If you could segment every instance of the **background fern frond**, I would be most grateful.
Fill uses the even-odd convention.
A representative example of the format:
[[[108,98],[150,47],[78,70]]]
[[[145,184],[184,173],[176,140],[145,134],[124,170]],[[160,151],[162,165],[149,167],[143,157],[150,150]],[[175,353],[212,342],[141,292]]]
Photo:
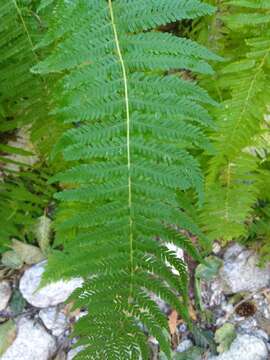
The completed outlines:
[[[269,79],[270,41],[269,43],[270,20],[268,14],[270,6],[269,2],[261,0],[256,1],[237,0],[233,1],[226,1],[220,5],[218,18],[215,20],[218,44],[226,61],[221,67],[217,66],[217,73],[212,84],[208,83],[209,90],[218,98],[222,100],[220,107],[214,112],[214,116],[217,120],[218,130],[213,136],[216,153],[210,157],[206,190],[206,205],[202,218],[211,239],[219,238],[225,241],[242,236],[247,233],[247,221],[252,212],[259,194],[259,174],[262,161],[252,149],[257,146],[258,142],[268,131],[268,126],[265,119],[270,94],[268,84]]]
[[[48,170],[47,162],[50,149],[65,127],[60,123],[49,113],[53,105],[51,90],[53,83],[51,79],[33,75],[30,70],[32,66],[38,63],[44,54],[35,51],[35,45],[46,31],[46,24],[41,17],[36,16],[37,1],[25,2],[14,0],[2,0],[0,6],[0,64],[1,68],[0,75],[0,136],[1,140],[0,149],[0,169],[1,179],[0,188],[2,228],[0,238],[0,246],[7,245],[11,236],[31,241],[31,228],[36,218],[42,215],[52,199],[53,186],[45,185],[52,169]]]

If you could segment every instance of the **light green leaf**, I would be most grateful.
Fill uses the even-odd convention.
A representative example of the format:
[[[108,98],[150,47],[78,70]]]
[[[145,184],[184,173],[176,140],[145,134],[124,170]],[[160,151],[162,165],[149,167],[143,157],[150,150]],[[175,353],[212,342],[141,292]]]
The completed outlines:
[[[256,64],[255,60],[244,59],[236,62],[233,62],[226,66],[224,66],[221,72],[223,74],[232,73],[236,73],[241,71],[246,70],[252,69],[255,65]]]
[[[216,346],[215,344],[213,335],[211,331],[206,330],[202,329],[195,325],[193,325],[192,330],[192,332],[195,342],[196,345],[203,348],[209,348],[214,354],[216,351]]]
[[[198,279],[202,279],[208,281],[210,280],[217,275],[219,270],[223,263],[222,260],[217,257],[213,256],[208,256],[210,257],[205,258],[205,264],[199,264],[196,269],[196,276]]]
[[[20,256],[14,251],[6,251],[2,256],[2,264],[7,267],[13,269],[19,269],[23,266],[23,262]]]
[[[222,327],[217,330],[215,334],[215,341],[219,344],[217,348],[218,353],[222,353],[228,350],[229,349],[231,344],[236,337],[236,333],[234,325],[230,323],[225,323]]]
[[[3,324],[0,325],[0,356],[3,354],[12,343],[14,340],[16,336],[16,328],[15,324],[13,320],[9,320]]]
[[[45,253],[47,250],[49,246],[51,235],[51,226],[52,222],[50,218],[48,218],[45,214],[37,219],[37,222],[34,229],[34,232],[36,236],[37,240],[42,252]]]
[[[55,0],[41,0],[41,1],[38,7],[37,11],[38,13],[42,10],[49,6],[49,5],[53,4],[53,1]]]
[[[12,243],[12,248],[20,258],[23,262],[29,265],[35,264],[43,260],[44,260],[44,256],[39,248],[35,246],[24,243],[13,238]]]

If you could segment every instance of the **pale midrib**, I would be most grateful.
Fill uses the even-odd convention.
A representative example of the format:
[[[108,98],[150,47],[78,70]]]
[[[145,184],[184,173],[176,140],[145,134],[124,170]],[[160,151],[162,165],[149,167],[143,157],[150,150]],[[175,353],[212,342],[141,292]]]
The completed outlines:
[[[230,218],[229,213],[229,193],[228,189],[230,188],[231,182],[231,168],[232,164],[229,163],[227,169],[227,179],[226,188],[225,205],[225,218],[228,223]]]
[[[132,193],[131,170],[131,163],[130,140],[130,114],[129,99],[128,86],[127,73],[124,60],[122,54],[119,42],[119,39],[113,11],[112,0],[108,0],[109,7],[111,20],[114,36],[117,53],[121,66],[123,77],[124,90],[125,98],[126,120],[126,144],[127,156],[128,178],[128,197],[129,219],[129,235],[130,257],[131,283],[130,286],[130,298],[132,297],[133,285],[132,286],[134,271],[133,248],[133,232],[132,225],[133,227],[132,212]]]
[[[16,0],[13,0],[14,5],[21,21],[23,27],[31,47],[31,49],[36,59],[37,64],[39,61],[39,59],[34,49],[34,45],[31,38],[30,34],[27,28],[26,24],[24,20],[20,9],[18,5]]]
[[[33,42],[31,36],[29,32],[26,24],[23,17],[20,9],[18,5],[16,0],[13,0],[13,2],[19,17],[22,24],[23,28],[25,32],[33,54],[34,55],[36,64],[37,64],[41,61],[40,60],[36,52],[35,51]],[[47,96],[49,97],[49,91],[46,83],[43,77],[41,75],[40,78]]]

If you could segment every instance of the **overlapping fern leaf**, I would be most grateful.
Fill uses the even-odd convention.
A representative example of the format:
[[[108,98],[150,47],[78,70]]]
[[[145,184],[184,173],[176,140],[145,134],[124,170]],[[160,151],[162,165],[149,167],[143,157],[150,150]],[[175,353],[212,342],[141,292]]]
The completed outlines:
[[[63,127],[61,123],[57,123],[53,116],[49,114],[52,101],[50,91],[52,83],[46,79],[32,74],[30,70],[39,60],[42,56],[34,48],[36,43],[44,33],[45,26],[42,19],[36,14],[37,1],[2,0],[0,4],[0,138],[0,201],[2,225],[0,233],[0,246],[7,245],[12,235],[22,239],[28,233],[36,217],[41,215],[48,204],[52,193],[52,187],[46,185],[49,170],[43,168],[44,162],[48,157],[48,153]]]
[[[31,129],[31,138],[33,143],[37,145],[36,151],[45,158],[61,129],[53,117],[49,115],[52,104],[51,89],[53,82],[48,79],[33,75],[29,69],[42,59],[43,54],[38,53],[34,46],[46,30],[45,24],[36,12],[37,2],[26,2],[15,0],[2,0],[0,6],[0,49],[1,47],[0,60],[1,69],[0,76],[0,114],[1,124],[0,126],[1,138],[7,137],[9,133],[26,126]]]
[[[207,231],[212,238],[220,238],[225,241],[241,236],[246,233],[246,222],[258,197],[261,160],[252,149],[259,139],[268,129],[265,117],[269,103],[270,92],[268,86],[270,71],[269,63],[270,59],[270,20],[269,16],[270,2],[262,0],[234,0],[222,2],[220,6],[217,26],[221,36],[219,36],[220,49],[224,48],[224,57],[227,62],[220,67],[212,83],[209,88],[222,102],[221,106],[215,113],[219,128],[214,138],[216,153],[210,161],[209,174],[207,182],[206,203],[203,218]]]
[[[10,245],[10,239],[14,238],[29,242],[33,241],[33,229],[38,217],[42,216],[48,210],[52,200],[52,195],[54,190],[53,186],[48,186],[48,172],[43,168],[36,168],[25,171],[21,171],[19,176],[6,176],[0,184],[0,214],[1,218],[0,241],[0,250],[5,249]]]
[[[183,228],[204,239],[200,230],[185,211],[185,202],[180,196],[191,189],[196,189],[199,202],[202,198],[203,181],[199,164],[191,153],[195,150],[209,147],[204,129],[214,126],[206,108],[215,104],[205,91],[193,82],[181,78],[180,69],[208,74],[213,72],[208,62],[219,58],[197,43],[153,30],[158,26],[178,19],[191,18],[211,13],[213,8],[196,0],[166,1],[90,0],[57,1],[51,28],[39,47],[56,42],[54,53],[32,70],[38,74],[59,73],[61,77],[55,95],[60,106],[53,112],[64,122],[74,126],[65,133],[54,151],[62,151],[68,169],[52,178],[52,182],[59,181],[65,189],[55,195],[62,203],[55,226],[57,230],[56,244],[64,244],[64,251],[54,253],[49,260],[48,278],[82,276],[85,280],[84,285],[73,295],[76,307],[88,309],[88,315],[80,319],[76,325],[74,334],[81,337],[76,345],[85,344],[84,350],[75,359],[149,359],[146,332],[157,338],[163,351],[170,359],[170,345],[168,341],[166,319],[152,299],[151,293],[161,297],[187,319],[187,272],[185,263],[166,247],[166,242],[172,242],[199,260],[198,252],[179,230]],[[168,75],[169,70],[180,70],[177,75]],[[168,263],[178,271],[178,276],[173,272]]]

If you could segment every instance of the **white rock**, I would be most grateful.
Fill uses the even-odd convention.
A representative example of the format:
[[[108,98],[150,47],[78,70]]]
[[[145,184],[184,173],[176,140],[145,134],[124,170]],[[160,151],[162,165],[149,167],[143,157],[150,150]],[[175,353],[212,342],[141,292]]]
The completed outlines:
[[[177,352],[181,352],[179,353],[186,351],[192,347],[193,345],[192,341],[188,339],[185,340],[184,340],[177,346],[176,351]]]
[[[172,243],[168,242],[165,245],[168,249],[169,250],[175,254],[176,258],[180,259],[180,260],[184,261],[184,253],[183,249],[179,247]],[[172,271],[175,275],[179,275],[179,271],[175,269],[175,267],[171,265],[168,261],[166,261],[166,265],[170,267]]]
[[[161,298],[154,293],[149,293],[150,298],[157,304],[160,310],[161,311],[167,315],[170,310],[170,306]]]
[[[223,257],[224,261],[227,261],[233,257],[237,257],[244,249],[245,248],[241,245],[237,243],[235,243],[227,248],[226,252],[225,252]]]
[[[211,283],[211,289],[210,293],[211,295],[209,301],[209,306],[211,307],[220,306],[221,303],[224,302],[225,297],[222,291],[223,290],[221,285],[219,281],[216,279],[214,279]]]
[[[259,294],[255,294],[254,297],[253,297],[256,302],[257,311],[262,314],[264,318],[270,320],[270,311],[269,300],[264,296],[266,295]]]
[[[241,246],[237,244],[230,247],[226,252],[224,258],[224,264],[220,270],[221,281],[223,285],[223,289],[226,294],[233,293],[248,291],[246,292],[253,292],[258,290],[264,287],[267,287],[270,283],[270,263],[266,268],[262,269],[257,266],[258,262],[257,256],[251,251],[247,250]]]
[[[221,246],[218,242],[214,242],[212,247],[212,251],[215,255],[219,254],[219,253],[221,250]]]
[[[76,355],[84,349],[84,346],[77,346],[79,347],[70,350],[67,355],[67,360],[73,360],[71,359],[75,358]]]
[[[225,297],[223,293],[223,287],[220,279],[218,278],[214,278],[213,280],[209,281],[201,280],[201,295],[205,308],[220,307],[222,303],[223,302],[225,301]]]
[[[257,329],[258,325],[256,319],[253,317],[249,317],[251,318],[244,319],[244,320],[239,322],[238,327],[238,332],[240,332],[252,335],[253,334],[254,336],[254,333]],[[235,322],[237,322],[237,318],[236,317],[234,318]]]
[[[19,287],[22,294],[25,299],[32,305],[39,308],[44,308],[56,305],[65,301],[71,294],[74,290],[82,285],[83,281],[81,278],[74,278],[67,281],[60,280],[56,282],[49,284],[37,291],[41,281],[42,275],[45,270],[46,260],[40,263],[33,266],[26,270],[20,281]]]
[[[184,260],[184,253],[183,249],[179,247],[172,243],[168,242],[165,244],[168,249],[169,250],[175,253],[176,257],[179,259]]]
[[[25,318],[22,318],[18,324],[18,333],[16,338],[12,344],[3,355],[0,360],[47,360],[51,358],[56,350],[56,343],[54,338],[49,334],[46,331],[41,325]]]
[[[155,345],[158,345],[159,344],[157,339],[153,336],[149,336],[149,340],[148,338],[149,343],[151,343]]]
[[[75,322],[76,322],[83,317],[88,315],[88,311],[83,309],[81,309],[79,313],[75,316]]]
[[[224,311],[227,315],[227,313],[231,313],[233,312],[233,308],[234,308],[232,304],[230,303],[226,303],[228,302],[224,301],[221,303],[221,307],[222,311]]]
[[[39,316],[43,322],[43,323],[47,329],[51,331],[54,336],[59,336],[63,334],[68,327],[68,320],[64,313],[60,311],[55,307],[51,307],[40,310],[39,315]]]
[[[28,125],[19,129],[19,130],[16,135],[16,139],[15,141],[11,140],[8,142],[8,145],[19,149],[26,150],[34,154],[35,153],[33,144],[31,143],[30,134],[30,126]],[[11,170],[16,172],[20,171],[20,167],[19,163],[32,166],[33,165],[38,161],[39,157],[34,155],[30,156],[27,156],[15,153],[12,153],[9,155],[4,156],[8,159],[13,160],[10,162],[5,163],[5,165],[4,169],[7,170]]]
[[[0,282],[0,311],[4,310],[6,307],[7,306],[12,294],[12,291],[9,282],[5,281],[1,281],[3,282]]]
[[[267,343],[269,340],[269,335],[264,331],[261,329],[256,330],[253,334],[255,336],[262,339],[263,341],[264,339]]]
[[[233,342],[229,350],[221,354],[221,355],[209,358],[209,360],[268,360],[268,352],[267,347],[264,342],[264,341],[254,336],[249,335],[245,334],[246,335],[238,335],[236,339]]]

